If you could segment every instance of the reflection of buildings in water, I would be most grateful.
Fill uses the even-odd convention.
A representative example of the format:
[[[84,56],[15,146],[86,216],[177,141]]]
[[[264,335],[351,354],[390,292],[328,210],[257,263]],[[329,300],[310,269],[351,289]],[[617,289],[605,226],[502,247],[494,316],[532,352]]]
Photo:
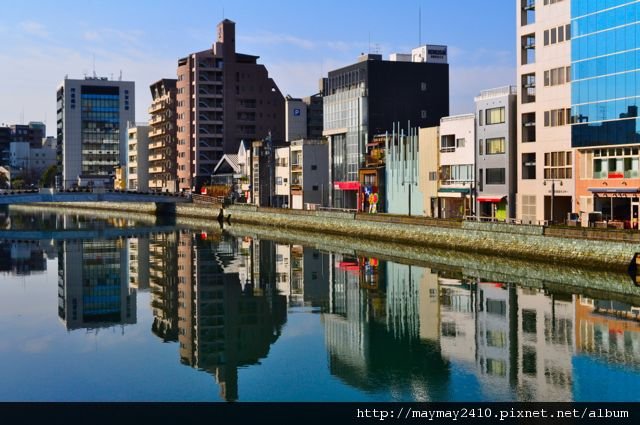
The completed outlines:
[[[495,399],[506,399],[513,397],[512,386],[517,378],[517,357],[514,357],[517,352],[517,308],[518,304],[515,286],[509,284],[488,282],[478,282],[476,287],[477,291],[476,302],[476,366],[484,379],[484,390]]]
[[[58,265],[59,307],[59,315],[68,330],[83,328],[93,329],[121,324],[136,324],[136,291],[128,286],[128,257],[125,240],[82,241],[68,240],[59,243]]]
[[[475,332],[476,310],[475,293],[468,283],[458,279],[440,278],[440,344],[443,357],[456,364],[456,367],[461,367],[467,370],[476,370],[476,349]]]
[[[327,311],[329,307],[329,273],[330,267],[329,254],[310,247],[303,247],[302,280],[302,286],[297,285],[302,289],[305,304],[319,308],[323,311]]]
[[[39,241],[29,241],[20,242],[0,241],[0,273],[6,273],[16,275],[29,275],[33,273],[37,273],[46,271],[46,264],[45,251]]]
[[[449,370],[439,353],[436,340],[420,340],[420,315],[422,285],[428,292],[431,288],[423,284],[426,270],[416,267],[388,263],[380,276],[365,282],[360,282],[361,270],[356,269],[357,259],[331,253],[332,265],[330,272],[330,312],[322,315],[331,373],[350,385],[372,392],[390,391],[397,399],[434,400],[445,399]],[[384,308],[376,309],[372,302],[371,295],[374,299],[379,296]],[[433,319],[424,321],[433,325]]]
[[[237,368],[254,364],[267,355],[271,344],[277,339],[286,320],[286,299],[268,288],[250,284],[241,285],[238,271],[226,273],[225,267],[236,270],[239,265],[232,260],[237,254],[236,240],[219,244],[194,238],[189,234],[181,233],[178,249],[179,334],[181,361],[195,368],[203,369],[214,375],[220,388],[221,397],[229,401],[238,399],[238,385]],[[260,283],[261,277],[254,273],[253,277]]]
[[[292,245],[276,244],[276,285],[280,294],[286,296],[289,307],[302,307],[305,303],[305,295],[304,278],[307,271],[305,261],[310,255],[305,255],[305,248],[301,245]],[[317,273],[308,273],[311,280],[317,281],[318,277]],[[309,267],[312,268],[313,264],[309,263]]]
[[[152,235],[148,241],[148,268],[149,285],[151,296],[151,305],[153,316],[152,332],[164,341],[178,341],[178,251],[177,247],[178,239],[177,233],[171,233]],[[139,268],[144,265],[139,260]]]
[[[614,301],[596,300],[584,297],[578,296],[575,305],[576,324],[575,329],[576,351],[604,360],[608,363],[631,365],[635,367],[640,367],[640,307],[633,306],[625,303]]]
[[[537,289],[517,287],[518,317],[517,329],[518,333],[518,365],[517,392],[519,400],[554,401],[572,401],[572,366],[574,309],[572,296],[549,295]]]
[[[149,268],[150,254],[149,235],[128,239],[129,263],[129,283],[130,287],[134,288],[138,291],[146,291],[149,287]]]

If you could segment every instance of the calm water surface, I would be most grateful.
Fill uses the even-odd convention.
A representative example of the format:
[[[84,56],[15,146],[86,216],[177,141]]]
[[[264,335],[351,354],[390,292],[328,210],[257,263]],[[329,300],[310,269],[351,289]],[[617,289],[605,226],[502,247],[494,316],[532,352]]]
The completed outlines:
[[[164,226],[121,220],[103,220],[74,216],[14,214],[0,219],[0,288],[0,401],[414,401],[539,400],[568,401],[640,400],[636,387],[640,377],[640,308],[625,300],[589,297],[571,292],[558,293],[505,282],[486,282],[453,270],[440,270],[357,255],[327,252],[299,245]]]

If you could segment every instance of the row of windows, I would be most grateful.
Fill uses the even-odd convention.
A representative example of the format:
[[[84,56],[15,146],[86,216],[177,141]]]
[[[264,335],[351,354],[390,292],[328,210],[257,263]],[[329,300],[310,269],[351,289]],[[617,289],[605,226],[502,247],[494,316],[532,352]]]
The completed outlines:
[[[572,113],[574,118],[574,123],[594,123],[609,120],[614,120],[622,118],[631,118],[637,116],[637,108],[640,98],[622,99],[624,100],[602,102],[583,105],[575,106]],[[633,127],[633,123],[629,124]]]
[[[571,11],[573,19],[574,18],[593,13],[601,10],[615,7],[629,2],[629,0],[603,0],[599,1],[576,1],[572,2],[571,7]]]
[[[544,46],[546,46],[571,40],[570,28],[570,24],[561,25],[561,26],[549,29],[544,31],[543,36],[543,42]]]
[[[572,24],[574,24],[573,33],[573,38],[578,37],[598,31],[601,31],[636,21],[640,19],[640,3],[634,2],[622,7],[618,7],[613,9],[605,10],[601,7],[599,12],[591,15],[573,19]]]
[[[571,123],[571,108],[561,108],[548,111],[544,111],[544,127],[553,127],[566,125]]]
[[[564,0],[544,0],[544,5],[548,5],[558,3]]]
[[[636,104],[636,100],[635,96],[640,96],[640,72],[632,72],[576,82],[572,83],[572,106],[589,103],[606,101],[608,99],[623,99],[624,104],[620,104],[616,106],[615,115],[609,115],[609,118],[599,118],[602,119],[608,119],[619,118],[619,114],[626,112],[627,106],[632,106]]]
[[[481,110],[478,113],[478,122],[479,126],[488,125],[499,124],[505,122],[505,107],[488,108],[485,111]]]
[[[572,61],[578,61],[607,54],[635,49],[640,45],[640,28],[638,24],[633,24],[620,27],[613,29],[584,36],[573,40],[571,47],[571,53]]]
[[[551,86],[560,85],[571,81],[571,66],[555,68],[548,70],[544,70],[544,86]]]
[[[583,147],[609,145],[635,144],[640,143],[640,120],[636,118],[593,123],[576,124],[572,125],[571,132],[572,147]]]
[[[638,178],[640,169],[640,158],[638,155],[638,148],[626,147],[628,148],[615,148],[590,150],[583,152],[583,162],[581,176],[583,178],[603,179],[612,178]]]
[[[573,64],[573,80],[575,81],[595,77],[626,72],[640,68],[640,50],[633,50],[614,54],[596,58],[584,60]],[[610,48],[615,50],[615,45]]]
[[[440,167],[440,180],[448,182],[468,182],[474,180],[474,167],[471,163],[467,165],[444,165]]]

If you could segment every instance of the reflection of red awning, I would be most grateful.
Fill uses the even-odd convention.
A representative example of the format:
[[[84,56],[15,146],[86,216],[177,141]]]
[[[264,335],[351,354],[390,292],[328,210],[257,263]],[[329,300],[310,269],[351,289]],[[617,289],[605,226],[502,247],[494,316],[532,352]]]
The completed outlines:
[[[338,265],[339,269],[352,273],[359,274],[360,270],[359,264],[358,263],[350,262],[340,262]]]
[[[496,203],[500,203],[506,196],[505,195],[501,196],[497,195],[499,196],[478,196],[477,198],[478,202]]]
[[[345,182],[334,182],[334,188],[340,190],[347,190],[358,191],[360,187],[360,183],[357,181],[347,181]]]

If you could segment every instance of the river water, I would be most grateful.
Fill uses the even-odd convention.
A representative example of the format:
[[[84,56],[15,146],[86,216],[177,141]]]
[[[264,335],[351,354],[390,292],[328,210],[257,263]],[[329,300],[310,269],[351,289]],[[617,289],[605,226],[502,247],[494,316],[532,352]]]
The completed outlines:
[[[347,249],[335,252],[302,242],[272,241],[258,236],[125,219],[103,219],[71,214],[13,212],[0,220],[0,401],[577,401],[640,401],[636,386],[640,376],[640,297],[590,290],[569,289],[543,283],[555,281],[552,272],[528,286],[526,276],[513,282],[471,276],[459,267],[429,266],[390,254],[393,261]],[[623,274],[619,285],[633,285]]]

